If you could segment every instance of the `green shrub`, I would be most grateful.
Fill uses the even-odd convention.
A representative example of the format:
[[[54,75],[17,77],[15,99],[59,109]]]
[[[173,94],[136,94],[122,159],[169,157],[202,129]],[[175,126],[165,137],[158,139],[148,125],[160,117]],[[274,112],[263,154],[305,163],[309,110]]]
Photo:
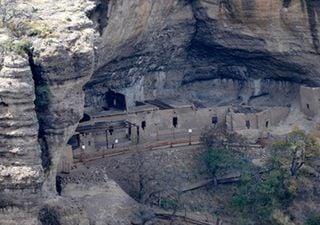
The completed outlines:
[[[15,40],[11,38],[10,38],[3,44],[3,48],[5,52],[14,52],[22,56],[26,54],[26,51],[30,48],[31,44],[27,39]]]
[[[41,38],[45,38],[54,36],[54,32],[53,31],[49,26],[49,25],[43,22],[37,21],[32,21],[29,25],[29,30],[27,31],[27,35],[30,36],[37,36]]]
[[[243,211],[246,206],[247,208],[247,206],[249,202],[247,196],[241,193],[237,194],[232,197],[232,205],[238,208],[241,212]]]
[[[176,199],[166,198],[161,198],[160,201],[160,207],[167,210],[173,210],[177,208],[178,206],[178,201]]]
[[[42,225],[61,225],[60,221],[59,223],[59,218],[58,214],[54,209],[46,207],[44,207],[39,211],[38,218],[40,221]]]

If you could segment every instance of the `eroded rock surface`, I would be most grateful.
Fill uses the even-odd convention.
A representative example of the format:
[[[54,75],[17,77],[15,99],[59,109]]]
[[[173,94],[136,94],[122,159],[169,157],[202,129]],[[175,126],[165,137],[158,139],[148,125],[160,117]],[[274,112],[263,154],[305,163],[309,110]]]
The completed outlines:
[[[136,100],[151,99],[157,97],[180,97],[200,101],[204,99],[203,95],[213,97],[212,105],[221,102],[222,98],[215,98],[213,89],[218,88],[219,79],[235,80],[240,83],[235,88],[239,93],[244,86],[253,86],[254,80],[259,80],[267,85],[269,81],[276,83],[278,87],[268,93],[275,92],[277,88],[281,90],[282,82],[315,85],[319,85],[319,21],[319,6],[317,1],[294,0],[290,1],[278,0],[252,0],[248,1],[238,0],[155,1],[141,1],[137,2],[128,1],[109,1],[107,26],[103,29],[102,41],[98,49],[99,54],[97,68],[91,80],[86,87],[87,105],[92,107],[93,103],[101,103],[101,99],[108,88],[118,91],[126,95],[130,105]],[[229,92],[225,92],[222,96],[227,96]]]
[[[58,162],[69,138],[73,134],[74,130],[82,116],[84,95],[81,87],[90,79],[94,66],[94,47],[95,32],[93,23],[85,14],[95,6],[94,2],[81,0],[69,2],[61,1],[15,1],[14,6],[8,4],[7,7],[14,7],[18,16],[8,22],[9,28],[1,30],[1,55],[0,78],[0,109],[1,113],[0,136],[1,161],[0,170],[1,207],[7,216],[11,206],[23,215],[26,220],[39,221],[43,224],[48,224],[41,220],[44,204],[51,205],[56,201],[56,170]],[[74,211],[70,210],[68,204],[61,204],[57,213],[71,218]],[[8,224],[10,216],[0,217],[0,224]],[[12,224],[20,224],[19,217],[11,216]],[[11,24],[18,24],[19,33],[9,26]],[[80,224],[72,220],[60,224]],[[8,36],[3,35],[7,31]]]
[[[35,100],[34,88],[34,84],[31,71],[27,59],[13,53],[5,56],[2,59],[3,66],[0,70],[0,149],[0,192],[1,190],[0,200],[2,206],[14,206],[19,204],[26,205],[30,204],[29,199],[38,192],[40,192],[41,186],[44,180],[44,176],[40,157],[41,153],[38,141],[38,122],[33,101]],[[26,202],[20,202],[19,197],[25,198]]]
[[[89,169],[83,166],[76,169],[68,176],[64,176],[61,181],[62,185],[62,197],[71,197],[81,205],[89,221],[89,224],[103,225],[108,224],[112,225],[117,224],[142,224],[144,219],[152,219],[152,210],[146,210],[145,207],[139,204],[129,196],[120,188],[118,184],[107,178],[105,170],[93,167]],[[144,212],[144,216],[142,216],[141,212]]]

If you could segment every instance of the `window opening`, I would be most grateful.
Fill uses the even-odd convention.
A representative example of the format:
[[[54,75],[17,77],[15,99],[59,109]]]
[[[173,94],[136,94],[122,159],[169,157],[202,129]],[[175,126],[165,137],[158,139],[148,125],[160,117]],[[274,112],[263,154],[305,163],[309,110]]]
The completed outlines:
[[[218,117],[214,116],[213,118],[212,116],[212,124],[217,124],[218,122]]]
[[[248,120],[247,119],[246,124],[247,129],[250,129],[250,121]]]
[[[178,118],[177,117],[173,117],[173,121],[172,122],[174,127],[176,128],[178,124]]]
[[[108,131],[109,131],[109,134],[112,135],[114,131],[113,127],[111,126]]]
[[[142,121],[141,126],[143,130],[146,128],[146,121]]]

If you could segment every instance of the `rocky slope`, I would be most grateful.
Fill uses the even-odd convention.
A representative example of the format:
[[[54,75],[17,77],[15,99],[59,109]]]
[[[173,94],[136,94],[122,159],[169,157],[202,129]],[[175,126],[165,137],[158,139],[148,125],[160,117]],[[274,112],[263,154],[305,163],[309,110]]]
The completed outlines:
[[[55,182],[56,170],[59,158],[83,113],[84,95],[82,88],[85,84],[86,105],[91,106],[100,102],[108,88],[119,91],[127,96],[128,104],[134,104],[134,100],[143,100],[148,98],[181,96],[196,101],[208,101],[212,104],[221,104],[231,102],[236,99],[247,102],[251,96],[255,82],[261,82],[262,92],[270,95],[262,100],[265,104],[278,98],[278,104],[286,104],[294,99],[298,84],[320,85],[319,49],[320,5],[318,1],[312,0],[144,0],[137,1],[127,0],[86,0],[64,1],[18,0],[0,7],[13,10],[17,13],[8,25],[9,29],[0,31],[1,46],[7,46],[6,51],[2,51],[0,59],[0,181],[1,201],[0,224],[19,223],[21,218],[31,218],[26,224],[37,224],[39,220],[46,224],[40,215],[48,215],[50,207],[44,207],[45,203],[60,212],[56,220],[65,216],[63,224],[78,224],[72,215],[77,215],[77,209],[68,210],[55,206],[73,204],[66,198],[57,198]],[[27,54],[19,54],[20,40],[27,40],[27,45],[22,46]],[[11,37],[2,34],[11,30]],[[53,199],[44,203],[43,198]],[[23,216],[27,212],[32,216]],[[14,214],[18,215],[14,222]],[[30,211],[24,210],[28,206]]]

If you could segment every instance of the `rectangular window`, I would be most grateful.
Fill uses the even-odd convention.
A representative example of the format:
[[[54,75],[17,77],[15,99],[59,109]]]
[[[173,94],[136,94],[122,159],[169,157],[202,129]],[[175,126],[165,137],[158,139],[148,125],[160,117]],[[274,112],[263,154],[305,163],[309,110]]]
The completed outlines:
[[[247,119],[246,124],[247,129],[250,129],[250,121],[248,120]]]
[[[143,130],[146,128],[146,121],[142,121],[141,126]]]
[[[108,132],[109,130],[109,134],[112,135],[114,130],[112,126],[110,126]]]
[[[214,116],[213,118],[212,116],[212,124],[217,124],[218,122],[218,117]]]
[[[177,127],[178,123],[178,118],[177,117],[173,117],[172,123],[175,128]]]

